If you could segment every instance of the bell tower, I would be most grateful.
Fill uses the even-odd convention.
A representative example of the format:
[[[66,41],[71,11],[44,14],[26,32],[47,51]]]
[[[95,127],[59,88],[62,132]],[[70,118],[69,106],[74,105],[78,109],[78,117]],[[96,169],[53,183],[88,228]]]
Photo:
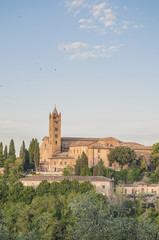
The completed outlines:
[[[56,107],[55,107],[52,114],[50,112],[49,117],[49,140],[50,150],[50,154],[51,156],[61,152],[61,113],[58,113]]]

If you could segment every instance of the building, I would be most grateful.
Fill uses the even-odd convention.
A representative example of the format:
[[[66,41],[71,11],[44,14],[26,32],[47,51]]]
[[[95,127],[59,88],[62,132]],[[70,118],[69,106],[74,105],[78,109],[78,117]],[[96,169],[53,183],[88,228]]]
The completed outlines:
[[[61,113],[58,113],[55,106],[53,113],[49,113],[49,136],[44,138],[40,150],[40,161],[39,170],[51,172],[55,173],[61,173],[63,169],[68,165],[74,166],[79,155],[85,152],[88,157],[89,167],[95,166],[101,159],[103,160],[105,167],[109,167],[116,168],[119,166],[115,164],[111,166],[108,159],[108,155],[111,149],[115,148],[117,146],[128,146],[136,152],[137,158],[143,155],[148,162],[152,150],[152,146],[146,146],[133,142],[124,142],[112,137],[102,138],[83,138],[65,137],[61,137]]]
[[[150,184],[139,182],[137,183],[130,184],[126,183],[122,185],[118,185],[117,187],[117,191],[118,191],[125,195],[137,195],[141,194],[148,195],[154,195],[158,196],[159,194],[159,184]]]
[[[23,184],[25,186],[32,186],[37,187],[40,183],[41,181],[46,180],[51,183],[52,182],[60,182],[65,179],[69,179],[71,182],[74,178],[76,179],[81,183],[85,181],[90,181],[91,183],[94,187],[97,192],[107,196],[110,197],[112,197],[114,192],[114,180],[105,177],[99,176],[42,176],[38,175],[40,176],[32,176],[24,178],[19,179]]]

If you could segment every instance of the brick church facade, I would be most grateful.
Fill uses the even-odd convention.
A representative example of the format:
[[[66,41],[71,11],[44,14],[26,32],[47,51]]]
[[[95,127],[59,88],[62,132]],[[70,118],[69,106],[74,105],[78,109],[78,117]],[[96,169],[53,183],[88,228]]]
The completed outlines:
[[[49,113],[49,136],[44,138],[40,150],[40,160],[39,169],[42,171],[46,171],[55,173],[56,172],[61,173],[62,171],[67,165],[74,166],[79,155],[85,152],[88,158],[89,167],[95,166],[101,159],[103,160],[105,167],[111,167],[116,168],[116,165],[111,166],[108,159],[108,155],[111,149],[115,148],[117,146],[128,146],[136,152],[137,158],[143,155],[148,162],[152,150],[152,146],[146,146],[133,142],[124,142],[119,140],[112,137],[102,138],[85,138],[65,137],[61,137],[61,113],[58,113],[55,106],[53,113]]]

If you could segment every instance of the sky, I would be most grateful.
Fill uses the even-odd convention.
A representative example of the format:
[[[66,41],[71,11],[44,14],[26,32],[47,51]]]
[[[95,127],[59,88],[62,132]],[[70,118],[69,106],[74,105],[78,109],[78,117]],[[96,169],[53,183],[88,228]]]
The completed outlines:
[[[19,149],[23,139],[26,143],[27,148],[32,138],[37,138],[41,144],[43,136],[48,136],[49,113],[53,111],[55,104],[62,117],[62,137],[113,137],[125,141],[135,141],[147,145],[151,145],[159,140],[159,112],[158,108],[159,100],[159,17],[158,11],[159,7],[159,0],[48,0],[0,0],[0,140],[5,146],[13,138],[15,143],[17,156],[19,153]]]

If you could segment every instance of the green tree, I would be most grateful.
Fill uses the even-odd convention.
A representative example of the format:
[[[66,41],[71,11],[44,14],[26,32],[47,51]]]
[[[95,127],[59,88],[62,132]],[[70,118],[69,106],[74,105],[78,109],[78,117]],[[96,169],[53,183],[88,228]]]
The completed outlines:
[[[80,172],[80,176],[92,176],[92,169],[87,167],[83,167],[85,168],[82,168]]]
[[[21,192],[22,192],[24,188],[22,183],[21,182],[17,182],[15,183],[14,183],[12,187],[11,187],[9,191],[9,195],[8,197],[9,201],[14,202],[14,203],[20,201],[21,197]]]
[[[52,194],[50,195],[57,196],[59,192],[59,183],[57,182],[52,182],[51,184],[50,182],[50,187],[49,192]]]
[[[140,164],[140,169],[144,170],[148,170],[148,166],[146,160],[144,156],[140,156],[139,160]]]
[[[134,150],[126,146],[118,146],[120,147],[115,147],[115,148],[111,150],[108,156],[108,158],[111,164],[116,162],[120,164],[119,165],[123,168],[123,166],[127,164],[129,166],[135,163],[133,162],[136,162],[136,154]]]
[[[153,144],[152,149],[152,154],[151,152],[152,155],[157,154],[159,153],[159,143],[155,143],[157,144]]]
[[[42,196],[47,193],[49,193],[50,189],[50,184],[51,183],[47,182],[47,180],[44,180],[37,186],[36,191],[36,195],[38,196]]]
[[[81,193],[85,193],[89,191],[94,190],[94,188],[92,184],[91,185],[90,181],[85,181],[81,183],[80,182],[79,189],[80,194]]]
[[[22,160],[24,155],[25,149],[25,144],[24,139],[20,148],[19,158],[20,157]]]
[[[83,152],[81,155],[81,157],[80,155],[76,161],[75,170],[75,175],[80,176],[82,168],[88,168],[88,159],[87,155]]]
[[[14,162],[16,158],[15,152],[15,148],[14,141],[15,140],[11,139],[9,147],[9,158],[11,158]]]
[[[34,154],[34,159],[35,169],[38,169],[39,165],[40,155],[39,147],[39,143],[38,143],[37,139],[35,139],[35,143]]]
[[[159,153],[153,153],[155,154],[151,154],[150,161],[154,169],[156,169],[159,165]]]
[[[35,144],[35,140],[33,137],[32,139],[29,146],[29,161],[32,167],[33,167],[34,163],[34,154]]]
[[[73,176],[74,174],[74,168],[72,166],[68,165],[67,164],[66,168],[63,169],[62,175],[65,176]]]
[[[27,187],[24,187],[20,194],[20,201],[21,201],[28,205],[31,204],[32,200],[35,196],[36,195],[34,187],[30,186],[25,186]]]
[[[6,160],[8,157],[8,152],[7,145],[5,145],[4,152],[4,159]]]
[[[102,160],[100,160],[94,168],[93,173],[94,176],[104,176],[105,170],[104,164]]]
[[[5,160],[3,152],[3,144],[4,143],[0,142],[0,167],[3,167],[4,165],[4,160]]]
[[[24,171],[25,169],[26,171],[29,167],[29,153],[27,149],[25,147],[25,143],[23,140],[22,145],[23,146],[21,146],[19,155],[23,162]]]
[[[9,190],[8,186],[4,180],[2,179],[0,179],[0,203],[3,203],[7,201],[8,194]]]

